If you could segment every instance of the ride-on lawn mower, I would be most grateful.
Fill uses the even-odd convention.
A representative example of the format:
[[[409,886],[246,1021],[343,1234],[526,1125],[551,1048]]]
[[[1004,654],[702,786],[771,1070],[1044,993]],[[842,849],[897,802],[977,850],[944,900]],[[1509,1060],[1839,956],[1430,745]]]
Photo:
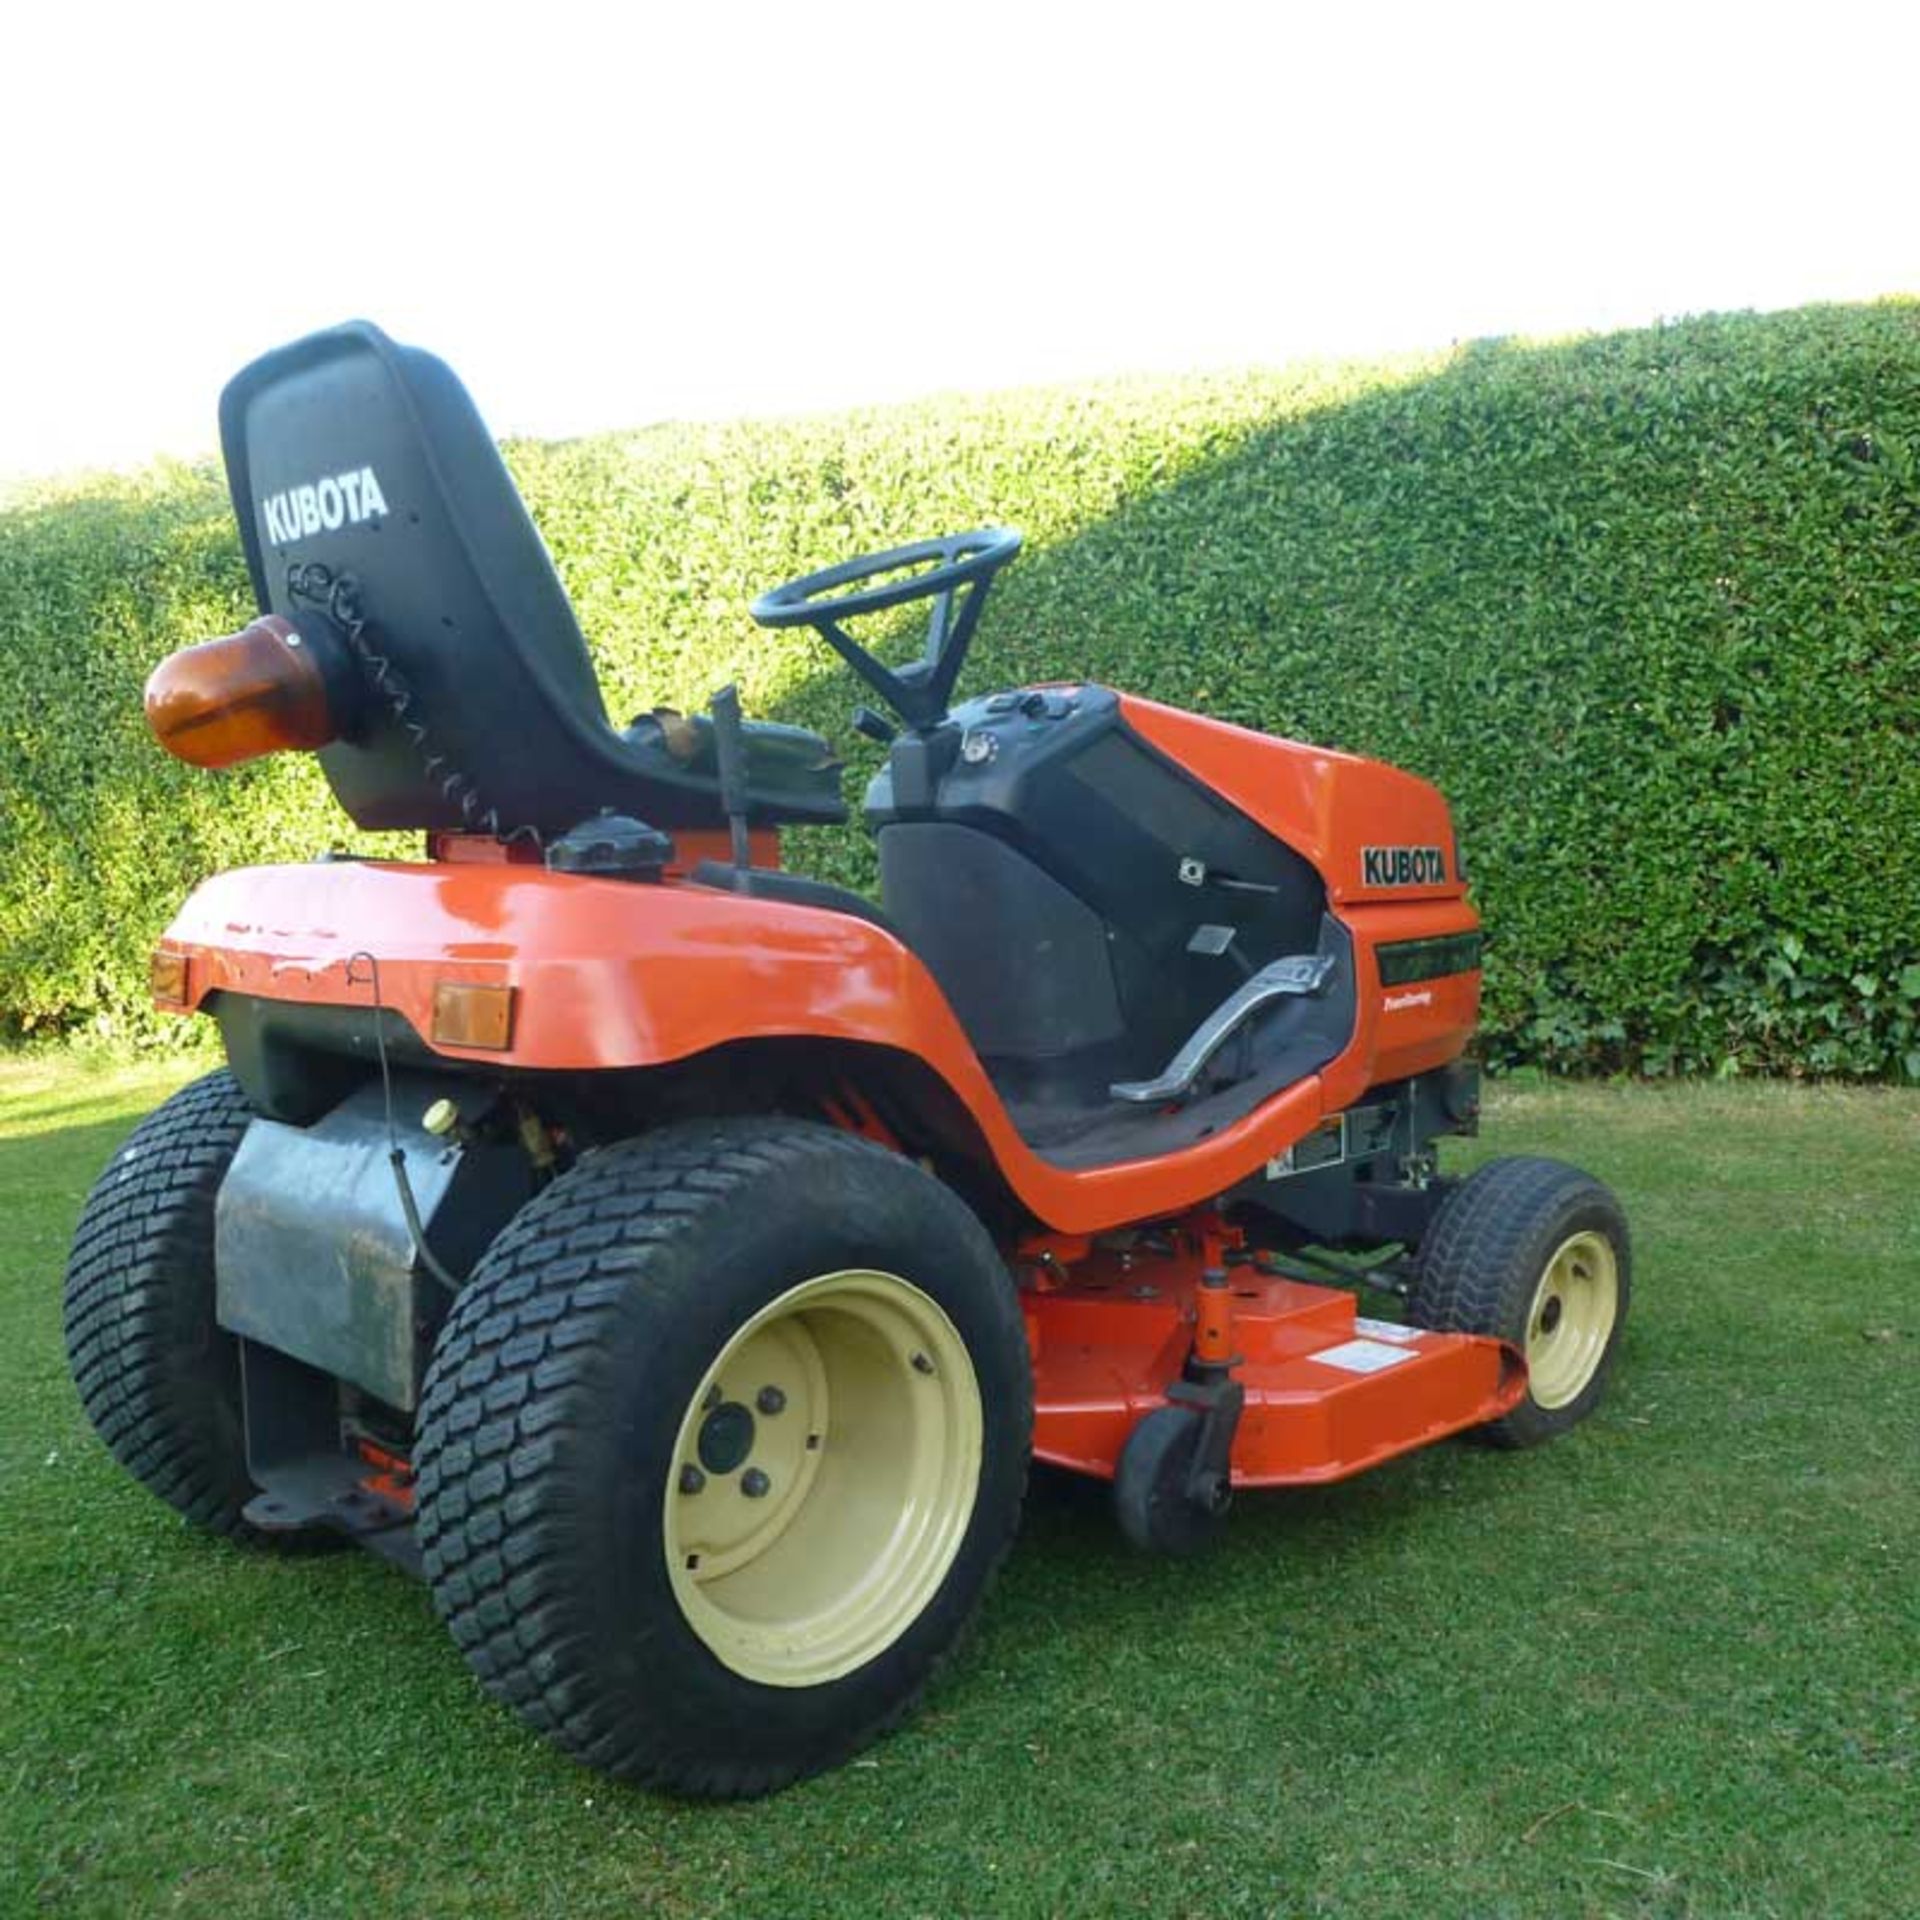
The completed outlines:
[[[812,626],[892,711],[854,714],[888,753],[866,796],[884,904],[779,866],[780,827],[845,819],[836,760],[815,733],[743,719],[731,688],[699,717],[660,710],[614,730],[567,599],[478,413],[443,363],[353,324],[273,352],[237,376],[220,407],[225,464],[261,617],[161,664],[146,689],[150,724],[171,752],[204,767],[306,748],[361,828],[424,830],[423,859],[337,858],[219,874],[195,891],[151,957],[156,1004],[217,1021],[228,1062],[149,1115],[99,1179],[77,1228],[66,1287],[66,1340],[86,1413],[124,1466],[196,1523],[251,1543],[353,1539],[418,1572],[485,1688],[567,1752],[614,1774],[694,1794],[755,1794],[841,1760],[903,1717],[960,1636],[1014,1534],[1030,1457],[1111,1481],[1119,1527],[1141,1548],[1187,1552],[1209,1539],[1238,1489],[1331,1482],[1456,1432],[1522,1446],[1571,1428],[1601,1395],[1628,1303],[1628,1233],[1609,1192],[1573,1167],[1524,1157],[1441,1178],[1436,1140],[1475,1128],[1480,937],[1441,796],[1409,774],[1078,682],[952,699],[993,578],[1020,544],[1004,530],[924,541],[793,580],[753,605],[766,627]],[[920,656],[890,667],[844,623],[927,599]]]

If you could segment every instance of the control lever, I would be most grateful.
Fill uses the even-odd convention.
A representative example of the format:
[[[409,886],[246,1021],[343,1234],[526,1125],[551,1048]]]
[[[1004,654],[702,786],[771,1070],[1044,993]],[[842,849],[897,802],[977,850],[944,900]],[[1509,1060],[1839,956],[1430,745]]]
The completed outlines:
[[[1334,970],[1335,958],[1328,954],[1304,954],[1277,959],[1255,972],[1208,1016],[1181,1047],[1163,1074],[1153,1080],[1112,1083],[1108,1091],[1113,1099],[1135,1104],[1162,1104],[1186,1097],[1212,1056],[1251,1017],[1278,999],[1318,995]]]
[[[735,891],[744,890],[744,876],[751,866],[745,745],[740,701],[736,685],[730,683],[713,694],[710,703],[721,805],[729,823]]]

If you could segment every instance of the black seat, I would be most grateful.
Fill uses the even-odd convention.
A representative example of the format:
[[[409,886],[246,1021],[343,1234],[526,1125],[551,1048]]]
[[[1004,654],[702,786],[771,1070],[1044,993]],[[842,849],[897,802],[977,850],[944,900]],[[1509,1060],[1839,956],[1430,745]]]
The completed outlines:
[[[841,764],[828,742],[816,732],[790,724],[742,719],[741,726],[748,791],[766,803],[795,802],[805,805],[828,794],[838,801]],[[718,794],[718,762],[711,716],[661,708],[636,718],[621,736],[648,765],[657,764],[663,755],[679,772],[712,782]]]
[[[270,353],[240,373],[221,397],[221,431],[230,490],[259,607],[301,625],[330,620],[358,660],[365,699],[350,736],[318,754],[339,802],[362,828],[448,828],[551,836],[609,808],[663,828],[721,825],[717,772],[697,722],[684,735],[644,721],[624,736],[609,724],[589,655],[562,585],[478,411],[452,372],[431,354],[398,346],[368,323],[350,323]],[[824,740],[801,729],[749,727],[748,817],[757,825],[844,820],[838,766]]]

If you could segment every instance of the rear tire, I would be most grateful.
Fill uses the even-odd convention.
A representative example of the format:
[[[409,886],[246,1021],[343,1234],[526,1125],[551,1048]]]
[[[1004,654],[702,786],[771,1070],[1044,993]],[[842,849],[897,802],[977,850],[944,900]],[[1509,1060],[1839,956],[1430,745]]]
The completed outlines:
[[[118,1150],[89,1193],[72,1241],[64,1292],[64,1331],[70,1369],[88,1419],[115,1458],[132,1476],[197,1526],[235,1539],[287,1547],[323,1543],[313,1532],[263,1534],[244,1520],[242,1511],[257,1490],[247,1471],[238,1340],[217,1324],[214,1257],[215,1196],[254,1112],[234,1078],[223,1069],[187,1085],[144,1119]]]
[[[1605,1186],[1575,1167],[1547,1158],[1510,1156],[1477,1168],[1442,1204],[1419,1249],[1408,1316],[1416,1326],[1499,1338],[1527,1357],[1528,1392],[1507,1415],[1474,1431],[1473,1438],[1508,1448],[1538,1444],[1575,1426],[1599,1404],[1614,1362],[1630,1301],[1631,1262],[1628,1226],[1617,1200]]]
[[[1017,1527],[1030,1439],[1032,1381],[1014,1286],[988,1236],[953,1192],[903,1158],[833,1129],[797,1120],[728,1119],[679,1124],[590,1155],[523,1209],[484,1257],[442,1329],[425,1386],[417,1458],[418,1530],[436,1606],[487,1691],[572,1757],[616,1776],[694,1796],[762,1794],[845,1759],[907,1714],[973,1618]]]

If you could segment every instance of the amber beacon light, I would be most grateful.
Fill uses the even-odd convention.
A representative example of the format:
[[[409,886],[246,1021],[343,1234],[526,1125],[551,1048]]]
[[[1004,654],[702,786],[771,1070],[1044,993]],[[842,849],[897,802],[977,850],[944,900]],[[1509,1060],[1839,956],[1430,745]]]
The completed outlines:
[[[179,651],[164,661],[149,678],[144,695],[147,721],[158,742],[177,758],[202,768],[225,768],[277,750],[322,748],[338,736],[322,664],[289,621],[267,614],[236,633]]]

